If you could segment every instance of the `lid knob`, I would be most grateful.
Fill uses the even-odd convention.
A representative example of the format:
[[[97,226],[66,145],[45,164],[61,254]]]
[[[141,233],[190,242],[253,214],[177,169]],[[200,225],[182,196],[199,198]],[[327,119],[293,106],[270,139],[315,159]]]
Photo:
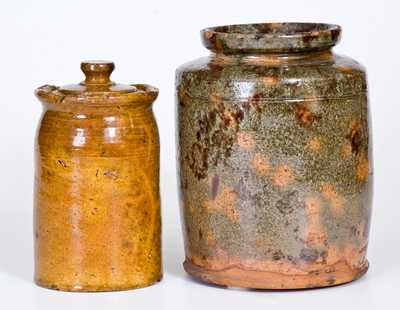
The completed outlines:
[[[85,75],[85,79],[84,84],[89,85],[87,84],[94,85],[108,85],[112,84],[111,79],[110,81],[110,76],[113,71],[115,67],[114,63],[110,61],[86,61],[81,63],[81,69]]]

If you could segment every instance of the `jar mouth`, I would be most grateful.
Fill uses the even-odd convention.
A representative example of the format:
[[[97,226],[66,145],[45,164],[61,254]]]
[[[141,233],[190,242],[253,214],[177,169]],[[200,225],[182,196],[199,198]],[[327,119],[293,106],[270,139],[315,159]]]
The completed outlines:
[[[306,23],[290,22],[288,23],[264,23],[227,25],[207,28],[202,30],[201,34],[204,46],[208,49],[215,52],[221,52],[226,54],[255,53],[280,53],[301,52],[328,49],[337,44],[340,38],[341,30],[340,25],[320,23]]]
[[[100,106],[144,106],[151,105],[156,99],[159,92],[157,88],[146,84],[131,84],[123,86],[123,92],[117,86],[122,84],[116,84],[116,86],[110,86],[108,90],[92,91],[88,91],[84,88],[80,89],[66,88],[49,85],[45,85],[36,89],[35,94],[43,103],[61,107],[64,106],[68,106],[75,107],[80,105],[97,107]],[[126,92],[127,86],[131,87],[136,91]]]

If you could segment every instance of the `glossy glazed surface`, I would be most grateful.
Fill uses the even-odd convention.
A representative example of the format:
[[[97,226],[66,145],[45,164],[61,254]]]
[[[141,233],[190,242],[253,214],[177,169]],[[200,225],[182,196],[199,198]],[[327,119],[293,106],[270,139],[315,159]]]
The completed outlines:
[[[86,75],[86,80],[80,84],[62,87],[44,86],[37,89],[36,94],[43,104],[44,110],[37,135],[36,144],[35,205],[35,280],[38,285],[54,289],[73,291],[98,291],[121,290],[146,286],[160,280],[162,276],[161,263],[161,232],[159,182],[159,140],[157,127],[151,107],[158,94],[157,89],[146,85],[123,85],[112,83],[109,78],[114,65],[106,62],[82,63],[82,69]]]
[[[309,24],[261,24],[225,26],[206,29],[202,32],[204,45],[213,51],[211,55],[182,66],[177,72],[177,100],[179,141],[180,193],[186,256],[185,270],[203,281],[223,285],[253,288],[288,289],[330,286],[348,282],[361,276],[368,268],[366,257],[370,219],[372,188],[372,173],[365,71],[355,60],[332,53],[331,48],[340,37],[340,27],[333,25]]]

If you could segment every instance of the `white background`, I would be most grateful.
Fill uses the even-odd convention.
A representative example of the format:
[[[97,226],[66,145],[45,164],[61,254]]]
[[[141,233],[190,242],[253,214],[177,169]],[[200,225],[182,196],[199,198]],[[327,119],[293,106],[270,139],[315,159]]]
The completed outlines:
[[[398,76],[400,72],[399,51],[400,30],[398,18],[400,9],[397,1],[304,0],[256,1],[251,0],[153,1],[101,1],[55,0],[43,1],[1,0],[0,7],[0,272],[0,309],[139,309],[216,309],[220,307],[232,309],[348,309],[399,309],[400,280],[400,206],[398,202],[400,170],[399,163],[400,106],[396,92],[400,90]],[[343,26],[342,42],[335,51],[355,58],[366,66],[368,71],[373,128],[375,167],[374,172],[375,182],[374,209],[369,251],[370,269],[366,276],[354,283],[333,288],[291,292],[257,291],[218,288],[201,284],[190,279],[182,269],[183,251],[176,185],[175,158],[174,71],[182,63],[206,55],[208,51],[201,46],[199,30],[208,26],[267,21],[315,21],[336,23]],[[164,278],[161,283],[145,289],[112,293],[65,293],[43,289],[33,285],[32,224],[33,147],[34,134],[41,112],[41,105],[33,95],[34,88],[47,83],[58,85],[79,82],[83,78],[79,68],[80,61],[87,59],[108,59],[116,62],[113,80],[128,83],[148,83],[159,87],[160,95],[154,106],[161,137],[161,179],[163,218]]]

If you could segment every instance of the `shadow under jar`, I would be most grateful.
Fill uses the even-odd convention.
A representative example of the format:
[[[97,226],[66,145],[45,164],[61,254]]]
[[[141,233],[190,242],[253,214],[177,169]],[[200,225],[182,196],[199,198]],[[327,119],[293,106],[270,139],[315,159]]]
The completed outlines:
[[[115,64],[109,62],[83,62],[81,67],[87,78],[81,84],[58,87],[46,85],[37,89],[36,94],[42,103],[44,110],[38,131],[35,146],[36,162],[35,185],[35,280],[38,285],[49,288],[68,291],[105,291],[122,290],[147,286],[162,279],[161,258],[161,232],[159,182],[159,140],[157,127],[151,106],[158,94],[158,89],[147,85],[127,85],[112,83],[109,78]]]
[[[265,24],[234,25],[209,28],[202,31],[203,44],[212,52],[210,56],[185,64],[177,70],[176,86],[179,145],[180,202],[182,212],[186,259],[183,266],[187,272],[198,279],[219,285],[266,289],[293,289],[330,286],[349,282],[363,275],[369,267],[366,257],[371,212],[372,180],[366,77],[364,68],[352,59],[334,54],[331,49],[339,40],[341,29],[336,25],[307,23],[269,23]]]

